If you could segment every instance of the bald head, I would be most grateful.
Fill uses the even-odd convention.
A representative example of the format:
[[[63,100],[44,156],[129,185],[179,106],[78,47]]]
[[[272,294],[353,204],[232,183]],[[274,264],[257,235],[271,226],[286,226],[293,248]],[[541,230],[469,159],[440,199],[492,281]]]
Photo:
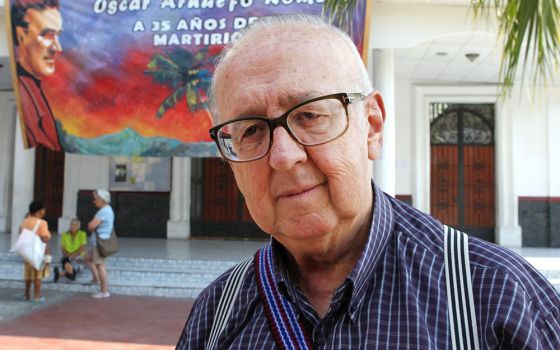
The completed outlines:
[[[372,90],[367,71],[353,42],[346,34],[337,28],[327,24],[319,17],[302,14],[292,14],[288,15],[276,15],[260,18],[239,34],[236,39],[225,48],[215,72],[210,93],[213,113],[215,121],[224,120],[225,106],[230,106],[232,102],[239,103],[239,101],[224,101],[222,98],[228,90],[235,89],[235,84],[247,84],[255,76],[241,73],[247,68],[266,80],[266,76],[276,80],[277,74],[287,79],[297,80],[298,75],[306,75],[311,79],[328,80],[332,87],[340,86],[337,91],[352,91],[368,93]],[[305,67],[311,65],[318,68],[314,77]],[[291,86],[295,91],[299,86]]]

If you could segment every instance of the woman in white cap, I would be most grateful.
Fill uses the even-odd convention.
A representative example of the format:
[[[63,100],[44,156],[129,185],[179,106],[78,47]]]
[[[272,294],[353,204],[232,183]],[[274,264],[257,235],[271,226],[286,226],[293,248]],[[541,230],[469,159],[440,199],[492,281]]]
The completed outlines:
[[[102,298],[107,298],[111,295],[108,290],[108,278],[105,263],[105,258],[100,255],[96,247],[96,241],[95,232],[102,239],[109,239],[113,230],[114,222],[114,213],[110,205],[111,200],[110,193],[104,189],[99,189],[93,192],[93,204],[99,209],[92,220],[88,224],[88,229],[92,234],[92,248],[90,253],[86,259],[88,265],[92,271],[93,278],[92,282],[99,281],[100,285],[100,292],[92,295],[92,297],[97,299]]]

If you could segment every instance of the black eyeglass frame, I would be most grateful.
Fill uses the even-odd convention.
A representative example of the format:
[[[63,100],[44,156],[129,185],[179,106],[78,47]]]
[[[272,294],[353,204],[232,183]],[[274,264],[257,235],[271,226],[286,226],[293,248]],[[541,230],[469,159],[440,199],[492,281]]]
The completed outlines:
[[[223,158],[230,162],[239,163],[243,163],[255,161],[263,158],[269,153],[273,142],[273,133],[275,128],[281,125],[297,143],[306,147],[312,147],[322,145],[333,141],[345,134],[349,126],[348,104],[364,99],[367,96],[360,93],[337,93],[318,97],[302,102],[291,108],[279,117],[273,118],[260,117],[256,116],[239,118],[231,120],[213,127],[209,129],[210,136],[217,146],[217,147]],[[346,116],[346,127],[338,135],[331,139],[319,143],[307,144],[298,139],[298,138],[292,131],[288,123],[288,117],[293,111],[307,104],[325,99],[338,99],[342,104],[344,108]],[[218,138],[218,130],[229,124],[247,120],[258,120],[263,121],[268,124],[270,132],[270,139],[267,151],[261,156],[247,160],[234,160],[225,155],[220,146],[220,142]]]

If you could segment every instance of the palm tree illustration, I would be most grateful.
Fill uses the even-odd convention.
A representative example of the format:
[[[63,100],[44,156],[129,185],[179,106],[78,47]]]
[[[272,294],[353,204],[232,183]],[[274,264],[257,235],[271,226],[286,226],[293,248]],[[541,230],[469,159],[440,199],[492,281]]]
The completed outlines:
[[[174,108],[185,97],[187,107],[193,113],[200,110],[209,110],[207,92],[210,86],[211,77],[212,61],[213,57],[209,56],[207,47],[203,48],[193,54],[189,51],[180,47],[168,51],[164,54],[155,54],[148,64],[144,74],[150,75],[155,83],[165,85],[172,88],[172,93],[163,100],[156,113],[156,118],[162,118],[167,111]]]

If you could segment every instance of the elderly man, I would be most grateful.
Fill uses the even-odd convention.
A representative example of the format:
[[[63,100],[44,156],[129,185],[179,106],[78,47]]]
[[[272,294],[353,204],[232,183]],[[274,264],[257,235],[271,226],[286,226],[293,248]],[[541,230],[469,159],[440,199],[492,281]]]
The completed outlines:
[[[62,28],[62,19],[59,10],[59,0],[15,0],[11,6],[11,17],[14,41],[16,48],[18,83],[22,107],[22,114],[25,126],[27,144],[32,147],[40,144],[52,150],[60,150],[61,148],[55,120],[52,111],[43,91],[41,83],[43,78],[52,75],[55,71],[55,60],[57,55],[62,49],[59,38]]]
[[[61,234],[61,251],[62,255],[61,262],[61,270],[57,267],[53,268],[54,276],[54,283],[58,282],[59,278],[63,276],[72,281],[76,279],[77,275],[82,271],[82,266],[84,262],[84,256],[87,244],[87,236],[86,232],[80,229],[81,221],[77,218],[73,218],[70,223],[69,230]]]
[[[226,48],[215,74],[213,86],[214,111],[218,124],[210,131],[223,156],[229,162],[254,221],[273,238],[253,259],[225,273],[201,293],[194,305],[178,344],[177,349],[479,349],[560,349],[560,296],[548,282],[520,257],[503,248],[472,238],[468,241],[468,279],[453,273],[463,260],[452,258],[447,271],[444,243],[445,232],[452,232],[435,219],[386,195],[373,184],[371,163],[380,153],[385,116],[382,96],[372,90],[358,52],[346,35],[317,18],[303,15],[265,17],[256,21]],[[463,294],[473,302],[450,316],[448,309],[448,296],[470,289],[446,280],[447,273],[472,286],[472,292]],[[452,306],[464,299],[451,297]]]

